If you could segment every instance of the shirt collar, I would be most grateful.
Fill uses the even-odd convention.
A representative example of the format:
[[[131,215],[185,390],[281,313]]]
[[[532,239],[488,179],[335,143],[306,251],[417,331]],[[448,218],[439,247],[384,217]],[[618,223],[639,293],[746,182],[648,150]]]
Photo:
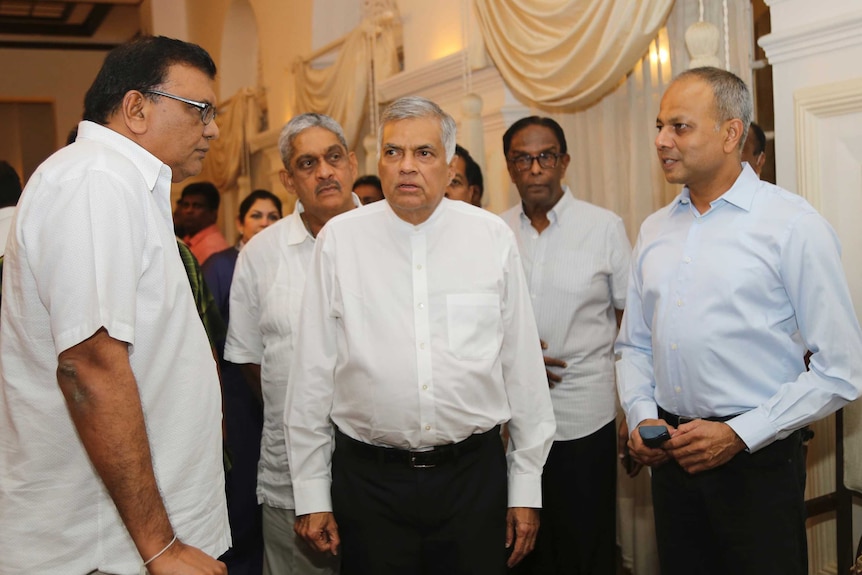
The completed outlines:
[[[293,212],[286,218],[291,226],[288,234],[287,245],[297,245],[309,239],[313,242],[315,239],[310,233],[301,217],[301,215],[305,210],[301,201],[297,198]],[[355,207],[362,207],[361,201],[356,193],[352,193],[352,199]]]
[[[743,163],[743,169],[731,187],[724,194],[712,201],[710,205],[713,207],[721,203],[728,203],[746,211],[750,211],[757,188],[760,180],[755,172],[747,163]],[[691,205],[690,190],[686,184],[679,195],[673,200],[671,211],[675,210],[679,207],[684,205],[687,210]]]
[[[104,144],[131,160],[141,173],[150,191],[154,189],[160,179],[167,179],[168,187],[172,176],[170,168],[144,148],[135,142],[112,129],[93,122],[85,120],[79,123],[78,132],[78,138],[90,139]]]
[[[391,217],[399,228],[409,231],[424,231],[424,229],[432,226],[440,219],[445,212],[449,210],[452,203],[461,200],[452,200],[443,196],[440,202],[430,216],[424,221],[415,225],[400,218],[396,212],[392,208],[390,204],[386,200],[386,208]]]
[[[565,213],[574,208],[574,198],[571,193],[570,188],[566,185],[562,185],[563,194],[555,205],[548,211],[547,216],[551,225],[555,224]],[[528,225],[532,225],[524,210],[523,202],[519,202],[519,215],[522,223],[526,223]]]

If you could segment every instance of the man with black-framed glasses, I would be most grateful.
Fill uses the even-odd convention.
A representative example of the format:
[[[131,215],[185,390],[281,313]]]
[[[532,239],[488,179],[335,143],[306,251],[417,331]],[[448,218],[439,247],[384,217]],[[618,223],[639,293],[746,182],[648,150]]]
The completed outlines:
[[[545,357],[549,387],[557,424],[555,439],[542,474],[543,506],[535,552],[519,566],[519,573],[579,574],[602,574],[615,572],[615,535],[616,435],[614,426],[616,406],[612,347],[624,305],[631,248],[620,216],[575,198],[562,183],[570,160],[564,133],[559,124],[550,118],[531,116],[516,121],[503,135],[503,147],[509,173],[522,201],[502,215],[516,235]]]
[[[226,565],[216,560],[231,544],[225,500],[221,424],[221,396],[216,363],[192,296],[172,227],[170,184],[200,173],[211,140],[219,136],[212,109],[216,66],[206,51],[196,45],[164,37],[145,37],[111,50],[86,96],[84,116],[75,141],[54,154],[35,171],[22,195],[5,255],[0,343],[0,564],[0,573],[168,574],[227,575]]]

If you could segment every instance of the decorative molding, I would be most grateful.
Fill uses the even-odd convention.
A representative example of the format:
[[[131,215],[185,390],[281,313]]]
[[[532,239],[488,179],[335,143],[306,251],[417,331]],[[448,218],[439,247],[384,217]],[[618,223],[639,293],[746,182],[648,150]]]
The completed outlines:
[[[770,64],[774,65],[781,62],[804,58],[809,56],[862,44],[862,35],[860,31],[862,27],[862,11],[777,33],[770,34],[759,39],[758,44],[764,49]]]
[[[796,156],[798,193],[807,199],[815,209],[821,210],[821,190],[820,125],[821,120],[830,116],[843,115],[862,111],[862,77],[851,80],[800,89],[794,93],[794,111],[796,130]]]
[[[464,94],[464,51],[459,51],[415,70],[399,73],[377,84],[378,101],[383,104],[390,102],[400,97],[420,94],[435,101],[459,100]],[[483,94],[504,88],[504,83],[496,68],[492,65],[471,72],[472,93]]]

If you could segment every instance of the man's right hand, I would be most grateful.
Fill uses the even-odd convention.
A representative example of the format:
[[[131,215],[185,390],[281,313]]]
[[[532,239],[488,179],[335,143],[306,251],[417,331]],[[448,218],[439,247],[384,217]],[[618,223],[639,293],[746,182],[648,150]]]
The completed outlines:
[[[660,448],[651,448],[645,445],[641,438],[639,430],[640,426],[666,426],[672,435],[677,431],[662,419],[647,419],[640,422],[637,428],[631,431],[628,443],[629,451],[633,458],[644,465],[651,466],[659,465],[667,461],[670,457],[664,449]]]
[[[547,368],[552,367],[566,368],[567,366],[566,362],[560,359],[544,356],[543,357],[546,368],[547,379],[548,377],[549,388],[553,388],[555,384],[562,381],[562,376],[553,372]],[[548,348],[548,344],[544,341],[540,339],[540,343],[542,350],[546,350]]]
[[[199,549],[185,544],[178,540],[160,556],[147,565],[149,575],[227,575],[228,571],[225,564],[211,557]]]
[[[333,555],[337,555],[340,542],[337,525],[332,512],[320,512],[298,516],[294,525],[294,529],[295,533],[304,539],[315,549],[321,552],[328,552]]]

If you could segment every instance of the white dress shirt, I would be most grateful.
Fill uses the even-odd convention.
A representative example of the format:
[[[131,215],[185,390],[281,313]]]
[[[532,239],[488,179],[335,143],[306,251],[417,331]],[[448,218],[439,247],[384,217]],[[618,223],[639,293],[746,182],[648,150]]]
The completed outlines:
[[[292,363],[291,359],[298,332],[298,322],[307,269],[313,253],[315,241],[304,225],[300,215],[305,209],[298,200],[293,213],[254,236],[239,253],[231,287],[230,302],[231,315],[225,349],[225,359],[238,364],[257,364],[261,366],[261,384],[264,403],[264,424],[261,441],[261,452],[258,468],[257,491],[258,502],[275,508],[294,509],[294,501],[286,449],[283,422],[285,397]],[[354,204],[361,205],[354,195]]]
[[[87,121],[80,124],[77,142],[56,152],[37,169],[25,188],[9,241],[4,267],[0,329],[0,574],[106,573],[138,574],[142,561],[108,493],[88,457],[71,420],[56,377],[58,355],[104,328],[112,338],[129,343],[129,359],[139,390],[156,479],[173,528],[181,540],[217,557],[230,545],[223,476],[220,388],[215,360],[195,305],[173,232],[170,197],[171,170],[137,144],[109,129]]]
[[[4,252],[16,207],[14,206],[8,206],[6,207],[0,208],[0,255],[3,255]]]
[[[838,241],[833,229],[803,198],[759,179],[747,164],[733,185],[701,215],[693,206],[687,187],[672,203],[649,217],[642,225],[633,256],[626,313],[616,347],[622,356],[617,365],[620,398],[630,427],[657,415],[657,405],[676,415],[698,417],[739,415],[727,422],[752,452],[826,415],[859,396],[862,386],[862,336],[843,272]],[[809,371],[805,370],[803,359],[806,349],[812,352]]]
[[[289,454],[294,480],[297,514],[330,510],[330,463],[333,423],[348,436],[370,444],[407,449],[420,449],[460,441],[508,421],[514,449],[508,453],[509,506],[541,507],[541,472],[553,437],[555,426],[537,332],[517,248],[511,230],[496,216],[462,202],[443,200],[429,219],[416,227],[400,219],[384,200],[333,218],[318,236],[300,316],[300,330],[285,410]]]
[[[544,355],[566,361],[567,368],[549,368],[563,378],[550,391],[557,424],[556,440],[569,440],[583,438],[595,432],[614,419],[616,412],[616,394],[613,346],[617,333],[615,309],[624,309],[631,250],[622,219],[612,212],[577,199],[565,188],[562,197],[547,214],[550,224],[540,235],[525,214],[521,202],[501,215],[515,233],[541,338],[548,345]]]

